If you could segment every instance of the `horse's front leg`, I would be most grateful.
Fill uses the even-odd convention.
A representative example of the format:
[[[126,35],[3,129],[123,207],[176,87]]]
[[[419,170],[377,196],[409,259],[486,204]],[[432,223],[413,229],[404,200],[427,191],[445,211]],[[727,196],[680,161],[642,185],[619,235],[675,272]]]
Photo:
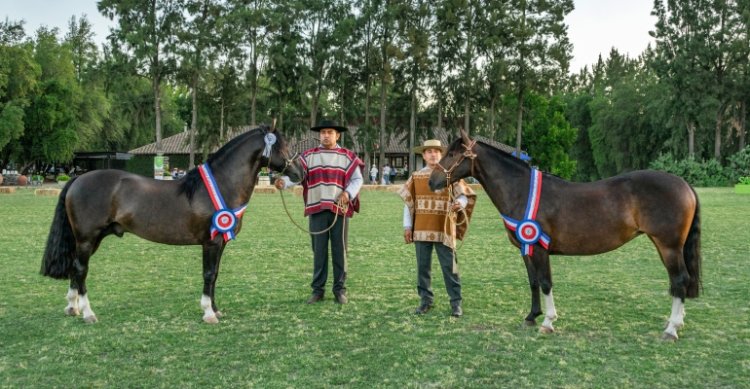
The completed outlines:
[[[552,292],[552,282],[551,267],[548,252],[537,245],[532,256],[532,261],[537,273],[541,290],[544,297],[544,320],[540,328],[540,333],[550,333],[554,332],[553,322],[557,319],[557,315]]]
[[[220,260],[224,247],[224,243],[219,235],[219,243],[215,243],[216,240],[207,242],[203,246],[203,273],[204,283],[203,294],[201,298],[200,306],[204,313],[203,318],[204,322],[211,324],[215,324],[219,322],[220,314],[214,300],[215,289],[215,285],[218,274]]]
[[[532,262],[531,258],[527,256],[523,256],[524,263],[526,267],[527,271],[531,294],[531,309],[524,321],[524,326],[529,327],[534,327],[536,324],[536,319],[542,312],[540,302],[540,291],[539,282],[537,276],[537,272]]]

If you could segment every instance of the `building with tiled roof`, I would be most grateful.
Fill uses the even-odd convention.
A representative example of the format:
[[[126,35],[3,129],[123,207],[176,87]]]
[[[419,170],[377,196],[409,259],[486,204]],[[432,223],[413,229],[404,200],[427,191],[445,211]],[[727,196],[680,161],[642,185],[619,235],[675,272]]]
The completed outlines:
[[[170,167],[176,167],[182,169],[187,169],[190,150],[189,143],[189,132],[184,131],[169,137],[162,139],[163,154],[168,157]],[[385,149],[386,163],[398,169],[404,169],[408,162],[410,148],[404,138],[406,134],[401,133],[390,135],[387,140]],[[305,138],[288,139],[289,147],[292,152],[299,153],[319,145],[317,133],[309,131]],[[155,142],[128,151],[138,160],[148,160],[147,165],[151,163],[152,157],[156,155],[156,143]],[[343,146],[356,152],[360,157],[364,157],[366,151],[356,141],[357,127],[350,127],[346,139],[341,142]],[[450,142],[450,135],[444,128],[432,129],[432,136],[428,139],[439,139],[446,147]],[[475,139],[479,140],[509,153],[513,153],[514,148],[499,142],[480,136],[474,136]],[[228,131],[228,140],[249,131],[252,127],[244,126]],[[374,163],[378,166],[379,150],[369,154],[371,161],[363,161],[368,164]],[[421,155],[416,154],[416,170],[424,166]],[[196,150],[195,163],[200,163],[202,156],[200,152]],[[423,143],[425,137],[417,137],[415,146]],[[221,146],[216,146],[211,151],[215,152]]]

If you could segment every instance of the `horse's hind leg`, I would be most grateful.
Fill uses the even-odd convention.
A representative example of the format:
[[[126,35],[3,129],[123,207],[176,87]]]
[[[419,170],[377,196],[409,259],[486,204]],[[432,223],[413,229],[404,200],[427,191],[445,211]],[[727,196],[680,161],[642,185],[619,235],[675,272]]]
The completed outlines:
[[[78,290],[77,286],[71,278],[69,289],[66,296],[66,299],[68,303],[64,311],[66,315],[73,316],[77,316],[80,314],[79,303],[79,297]]]
[[[77,247],[77,257],[75,261],[71,277],[71,288],[68,293],[68,300],[70,306],[71,297],[78,298],[78,307],[83,316],[84,323],[93,323],[97,322],[96,316],[91,307],[88,299],[87,290],[85,282],[87,276],[89,259],[94,249],[92,243],[86,242],[82,243],[78,242]],[[77,295],[74,291],[74,287],[77,292]]]
[[[664,265],[668,272],[670,280],[670,293],[672,296],[672,305],[671,314],[663,334],[662,339],[667,340],[677,340],[678,336],[677,331],[683,327],[685,314],[684,307],[684,303],[686,296],[690,277],[685,264],[681,247],[673,247],[677,245],[667,245],[657,238],[651,237],[658,250]]]

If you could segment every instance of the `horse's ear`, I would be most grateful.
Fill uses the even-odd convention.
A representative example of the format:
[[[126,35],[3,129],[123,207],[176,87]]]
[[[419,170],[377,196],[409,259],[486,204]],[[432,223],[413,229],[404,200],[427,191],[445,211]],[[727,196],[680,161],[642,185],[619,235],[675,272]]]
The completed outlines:
[[[470,140],[469,136],[461,126],[460,131],[460,133],[463,143],[468,145],[469,144],[471,143],[471,138]]]
[[[269,132],[275,132],[276,130],[276,123],[277,119],[274,117],[272,121],[271,128],[270,127]]]

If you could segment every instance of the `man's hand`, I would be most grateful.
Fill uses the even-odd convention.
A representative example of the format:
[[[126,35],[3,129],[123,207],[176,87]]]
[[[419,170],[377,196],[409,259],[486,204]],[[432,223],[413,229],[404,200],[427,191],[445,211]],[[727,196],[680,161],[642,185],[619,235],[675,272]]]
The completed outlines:
[[[350,200],[348,191],[343,191],[339,196],[337,200],[337,203],[339,203],[343,206],[349,205],[348,204]]]
[[[456,212],[460,211],[463,207],[462,206],[459,202],[454,202],[452,206],[452,211]]]
[[[410,228],[408,228],[404,230],[404,240],[406,244],[412,243],[413,242],[412,229]]]
[[[282,190],[284,189],[285,184],[284,180],[279,177],[275,180],[274,184],[277,189]]]

